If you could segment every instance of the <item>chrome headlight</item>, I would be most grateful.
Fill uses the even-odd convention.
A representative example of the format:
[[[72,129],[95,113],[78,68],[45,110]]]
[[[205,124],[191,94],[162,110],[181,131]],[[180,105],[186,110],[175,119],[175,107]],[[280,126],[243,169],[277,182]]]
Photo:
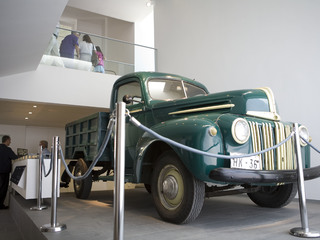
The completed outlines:
[[[307,141],[309,141],[309,134],[308,129],[304,126],[300,126],[299,129],[299,135]],[[307,144],[304,140],[300,139],[300,142],[301,146],[306,146]]]
[[[245,119],[241,118],[238,118],[234,120],[232,126],[232,135],[235,141],[240,144],[243,144],[248,141],[250,134],[250,128],[248,123]]]

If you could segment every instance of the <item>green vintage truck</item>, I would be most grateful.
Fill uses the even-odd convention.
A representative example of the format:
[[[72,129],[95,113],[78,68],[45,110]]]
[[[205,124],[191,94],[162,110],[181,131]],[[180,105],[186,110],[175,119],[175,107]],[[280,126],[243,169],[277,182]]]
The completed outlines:
[[[130,114],[147,127],[165,137],[187,146],[207,152],[222,155],[241,155],[260,151],[275,145],[289,136],[293,129],[293,124],[289,122],[282,122],[278,113],[273,93],[269,88],[241,90],[210,94],[204,85],[196,81],[177,75],[153,72],[139,72],[123,76],[114,83],[111,99],[110,112],[114,111],[116,102],[125,101]],[[293,199],[297,191],[296,163],[292,139],[277,149],[252,157],[228,159],[210,157],[184,150],[169,144],[139,129],[128,120],[126,124],[125,181],[133,183],[142,183],[153,196],[155,206],[161,218],[167,221],[180,224],[192,221],[198,216],[202,208],[205,197],[209,197],[240,193],[246,193],[253,202],[262,207],[283,207]],[[77,176],[84,174],[97,153],[105,135],[110,113],[101,112],[66,125],[66,137],[65,158],[72,159],[68,167]],[[88,198],[93,180],[112,181],[114,164],[113,141],[110,141],[106,149],[89,177],[81,181],[74,181],[74,188],[77,198]],[[304,166],[305,180],[319,177],[320,167],[310,167],[310,146],[301,140],[301,148]],[[310,140],[307,128],[300,125],[300,133],[306,139]],[[61,179],[67,186],[71,179],[64,173]]]

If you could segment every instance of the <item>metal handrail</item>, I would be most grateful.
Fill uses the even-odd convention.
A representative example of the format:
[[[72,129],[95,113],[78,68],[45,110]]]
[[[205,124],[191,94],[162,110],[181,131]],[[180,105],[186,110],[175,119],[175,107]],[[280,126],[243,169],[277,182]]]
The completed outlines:
[[[134,64],[122,62],[113,60],[107,60],[109,59],[103,61],[108,62],[109,62],[121,64],[130,66],[134,66]]]
[[[77,30],[72,30],[64,28],[58,27],[56,28],[59,29],[72,32],[77,32],[82,34],[86,34],[92,36],[104,39],[113,41],[121,43],[128,44],[134,46],[135,46],[151,49],[157,51],[157,49],[152,47],[146,46],[139,44],[137,44],[122,40],[112,38],[99,35],[91,33],[79,31]]]

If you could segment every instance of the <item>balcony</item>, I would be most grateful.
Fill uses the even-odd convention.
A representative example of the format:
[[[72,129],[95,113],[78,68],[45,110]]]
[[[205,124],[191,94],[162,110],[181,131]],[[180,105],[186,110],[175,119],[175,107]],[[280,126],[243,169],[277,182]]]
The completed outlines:
[[[106,37],[97,35],[91,33],[75,31],[80,34],[78,41],[79,45],[82,40],[84,35],[88,35],[90,38],[94,46],[99,46],[105,58],[104,61],[104,70],[106,74],[121,75],[136,71],[156,71],[156,62],[157,50],[154,48],[124,41]],[[76,51],[74,51],[74,58],[60,57],[59,52],[53,50],[50,46],[42,57],[40,64],[48,65],[66,68],[76,69],[86,71],[94,71],[94,67],[91,62],[87,61],[81,60]],[[52,35],[52,39],[56,44],[55,48],[59,50],[61,43],[64,38],[72,33],[71,29],[61,27],[57,27],[55,34],[57,36]],[[81,48],[80,50],[80,56],[81,54]]]

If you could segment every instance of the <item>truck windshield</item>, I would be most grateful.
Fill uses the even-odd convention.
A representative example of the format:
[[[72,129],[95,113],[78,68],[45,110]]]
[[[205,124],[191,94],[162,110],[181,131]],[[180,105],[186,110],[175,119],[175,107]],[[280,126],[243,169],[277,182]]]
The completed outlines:
[[[180,80],[164,79],[153,79],[148,81],[148,88],[149,94],[152,99],[161,100],[170,100],[181,99],[195,96],[197,95],[206,94],[205,90],[201,88],[186,82]]]

